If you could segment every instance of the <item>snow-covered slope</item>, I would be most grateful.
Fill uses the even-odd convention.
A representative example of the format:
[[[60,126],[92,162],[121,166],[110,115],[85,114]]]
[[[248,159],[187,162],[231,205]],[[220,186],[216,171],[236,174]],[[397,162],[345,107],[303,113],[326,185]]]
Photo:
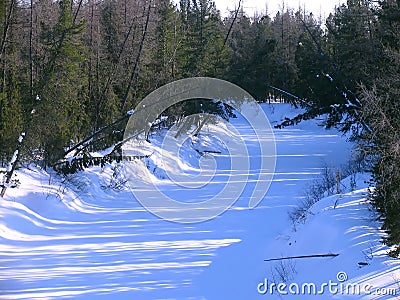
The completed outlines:
[[[310,209],[310,214],[305,222],[280,234],[271,246],[268,258],[274,258],[334,254],[332,257],[310,257],[277,261],[268,261],[264,263],[267,270],[264,283],[261,287],[262,294],[269,283],[269,288],[266,294],[270,293],[272,283],[278,284],[284,282],[288,286],[281,292],[274,290],[275,295],[285,295],[289,298],[295,298],[300,293],[307,299],[311,296],[339,299],[378,299],[383,298],[392,299],[399,295],[400,261],[387,257],[387,248],[381,244],[381,239],[384,235],[379,229],[381,224],[375,220],[377,216],[374,212],[368,200],[369,189],[364,182],[370,179],[367,174],[357,174],[357,190],[325,198],[313,205]],[[293,283],[293,291],[289,290],[289,285]],[[310,290],[303,284],[311,284]],[[343,181],[348,184],[349,177]]]
[[[396,288],[399,296],[400,262],[386,256],[386,248],[379,243],[382,233],[367,200],[366,175],[359,175],[356,191],[328,197],[315,204],[306,222],[293,228],[287,214],[303,198],[306,185],[319,175],[322,165],[341,166],[349,159],[351,146],[338,132],[325,130],[312,120],[293,127],[274,131],[277,144],[277,164],[273,182],[266,196],[256,209],[248,210],[250,192],[246,189],[241,197],[228,211],[214,219],[196,224],[180,224],[162,220],[145,210],[124,184],[121,166],[94,167],[66,178],[33,167],[16,172],[21,183],[19,188],[7,190],[6,197],[0,201],[0,299],[255,299],[308,298],[317,297],[324,299],[337,298],[394,299],[394,295],[378,295],[377,288]],[[350,295],[334,295],[327,291],[322,295],[280,295],[275,288],[273,295],[259,293],[271,282],[291,284],[313,283],[318,287],[332,279],[335,284],[339,272],[346,272],[347,282],[372,285],[374,294]],[[211,150],[222,154],[211,154],[220,166],[224,165],[225,147],[205,132],[202,136],[182,148],[176,163],[189,174],[199,167],[200,152]],[[196,201],[195,194],[169,182],[164,167],[158,162],[160,147],[159,136],[154,135],[151,147],[154,154],[143,164],[138,163],[135,175],[140,179],[144,172],[152,171],[153,180],[171,195],[178,195],[181,200]],[[286,115],[292,116],[297,112],[287,104],[263,105],[271,123],[279,121]],[[230,121],[240,129],[252,154],[254,136],[245,121],[239,117]],[[264,259],[325,253],[339,254],[335,257],[295,259],[284,261],[265,262]],[[217,176],[216,186],[224,184],[223,176]],[[251,160],[258,158],[250,155]]]

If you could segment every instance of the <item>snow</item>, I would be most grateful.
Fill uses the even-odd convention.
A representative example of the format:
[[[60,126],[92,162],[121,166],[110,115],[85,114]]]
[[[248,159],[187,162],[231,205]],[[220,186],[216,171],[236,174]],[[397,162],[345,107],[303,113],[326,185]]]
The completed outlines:
[[[23,140],[25,136],[25,132],[22,132],[18,139],[18,142],[21,143],[22,143]]]
[[[329,75],[331,74],[326,73],[328,74],[325,74],[326,77],[332,82],[333,82],[333,78]]]
[[[157,119],[153,122],[148,125],[151,126],[155,126],[161,124],[161,123],[166,121],[168,118],[168,116],[161,116],[161,117]]]
[[[93,152],[91,152],[88,154],[92,157],[97,158],[101,158],[106,156],[110,154],[115,150],[115,146],[111,146],[101,151]]]
[[[18,155],[19,151],[17,150],[15,150],[11,159],[7,167],[6,172],[8,172],[6,173],[11,172],[13,165],[17,160],[18,159]]]
[[[276,289],[262,296],[257,289],[260,284],[295,284],[313,283],[318,287],[330,281],[338,283],[338,274],[349,279],[343,283],[373,286],[370,294],[354,295],[331,294],[326,290],[320,299],[394,299],[394,295],[377,295],[390,291],[377,288],[396,289],[399,296],[400,262],[385,255],[388,249],[379,242],[384,235],[368,201],[368,174],[356,174],[356,191],[350,191],[351,179],[346,177],[342,182],[342,194],[326,197],[312,206],[307,220],[293,227],[287,213],[302,200],[306,187],[320,172],[323,165],[338,166],[345,164],[349,158],[352,146],[335,130],[327,131],[315,121],[307,121],[292,127],[274,130],[277,147],[277,164],[272,184],[266,196],[254,210],[247,207],[257,178],[250,171],[248,183],[238,201],[224,213],[209,221],[192,224],[181,224],[162,220],[144,209],[127,188],[121,190],[115,188],[122,179],[118,174],[120,165],[112,164],[103,168],[93,167],[63,179],[52,172],[32,167],[16,171],[21,184],[19,188],[9,189],[0,203],[0,299],[240,299],[309,299],[318,295],[280,295]],[[207,192],[212,193],[227,181],[222,172],[227,168],[226,158],[228,146],[226,140],[218,140],[211,133],[217,128],[222,131],[229,129],[217,124],[204,129],[199,136],[187,139],[177,155],[164,164],[161,159],[163,131],[150,136],[151,143],[144,144],[142,150],[153,153],[150,157],[133,163],[138,185],[149,178],[168,194],[186,202],[201,201],[210,195],[172,183],[166,175],[180,171],[196,177],[202,159],[214,159],[217,175]],[[254,133],[246,122],[239,116],[231,121],[244,138],[250,154],[250,167],[256,169],[259,157]],[[285,103],[262,106],[272,125],[279,123],[284,117],[291,117],[300,112]],[[265,258],[335,253],[338,257],[300,259],[277,262],[264,262]]]
[[[339,273],[347,278],[343,283],[347,285],[356,285],[360,287],[360,294],[345,294],[337,293],[335,298],[356,299],[376,299],[379,288],[393,289],[398,293],[398,284],[392,277],[400,274],[400,261],[393,259],[389,259],[386,255],[387,249],[381,245],[380,240],[384,235],[379,229],[380,225],[371,214],[370,205],[367,200],[368,188],[364,183],[364,179],[369,179],[367,175],[360,174],[358,182],[359,188],[355,191],[325,198],[311,208],[312,212],[305,224],[297,226],[296,230],[290,229],[285,232],[271,245],[271,249],[277,249],[269,254],[276,257],[333,253],[337,253],[339,257],[331,258],[315,258],[292,261],[295,265],[293,274],[288,274],[290,281],[299,283],[312,282],[318,287],[330,281],[341,283],[337,278]],[[271,271],[266,275],[269,279],[273,279],[274,271],[280,265],[275,262],[266,262],[265,267]],[[367,284],[372,288],[368,291],[364,290]],[[388,299],[391,297],[382,297]]]

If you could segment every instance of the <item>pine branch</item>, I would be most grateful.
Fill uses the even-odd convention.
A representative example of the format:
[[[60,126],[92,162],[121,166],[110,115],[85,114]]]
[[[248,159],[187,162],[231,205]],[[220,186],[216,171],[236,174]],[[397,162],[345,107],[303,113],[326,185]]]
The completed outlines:
[[[69,149],[64,153],[64,157],[73,151],[79,149],[77,148],[83,147],[88,144],[93,140],[93,138],[97,136],[103,132],[116,125],[128,119],[131,115],[131,111],[127,113],[127,114],[108,125],[105,126],[101,128],[80,142]]]
[[[298,97],[297,96],[282,89],[280,89],[271,85],[268,85],[266,86],[274,90],[286,95],[295,100],[300,102],[306,106],[311,107],[313,106],[305,100]]]
[[[362,104],[354,92],[349,89],[343,82],[336,79],[344,76],[339,76],[340,72],[334,65],[332,68],[333,75],[322,71],[324,77],[328,79],[335,88],[342,96],[346,102],[345,105],[340,104],[340,103],[330,106],[330,111],[327,111],[331,116],[333,111],[335,108],[337,113],[341,107],[340,112],[342,115],[348,113],[353,119],[352,121],[347,118],[346,122],[347,124],[341,130],[345,131],[349,130],[351,126],[351,122],[356,122],[360,124],[366,132],[371,132],[370,127],[364,122],[359,114],[359,110],[362,108]],[[333,65],[332,60],[323,50],[319,42],[306,23],[303,18],[299,17],[306,30],[311,37],[314,43],[317,47],[319,55],[327,59],[331,65]]]

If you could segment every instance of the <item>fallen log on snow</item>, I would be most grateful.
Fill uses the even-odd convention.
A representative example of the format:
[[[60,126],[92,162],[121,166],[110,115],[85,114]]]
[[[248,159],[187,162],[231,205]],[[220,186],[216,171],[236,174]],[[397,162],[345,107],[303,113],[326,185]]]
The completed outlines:
[[[336,257],[340,255],[338,254],[333,254],[329,253],[331,254],[323,254],[309,255],[297,256],[287,257],[279,258],[265,259],[264,261],[268,262],[269,261],[278,261],[283,260],[296,259],[313,258],[331,257]]]

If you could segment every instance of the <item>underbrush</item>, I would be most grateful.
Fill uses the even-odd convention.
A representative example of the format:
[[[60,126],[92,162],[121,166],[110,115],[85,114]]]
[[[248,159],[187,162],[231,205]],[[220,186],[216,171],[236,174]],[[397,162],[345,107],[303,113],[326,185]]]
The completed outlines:
[[[312,181],[305,189],[302,199],[296,207],[289,211],[288,216],[295,229],[297,224],[303,224],[311,213],[311,207],[316,203],[322,199],[329,196],[336,195],[353,191],[357,188],[357,175],[365,171],[365,165],[358,159],[351,159],[346,165],[339,167],[333,167],[324,163],[322,167],[319,176]]]

